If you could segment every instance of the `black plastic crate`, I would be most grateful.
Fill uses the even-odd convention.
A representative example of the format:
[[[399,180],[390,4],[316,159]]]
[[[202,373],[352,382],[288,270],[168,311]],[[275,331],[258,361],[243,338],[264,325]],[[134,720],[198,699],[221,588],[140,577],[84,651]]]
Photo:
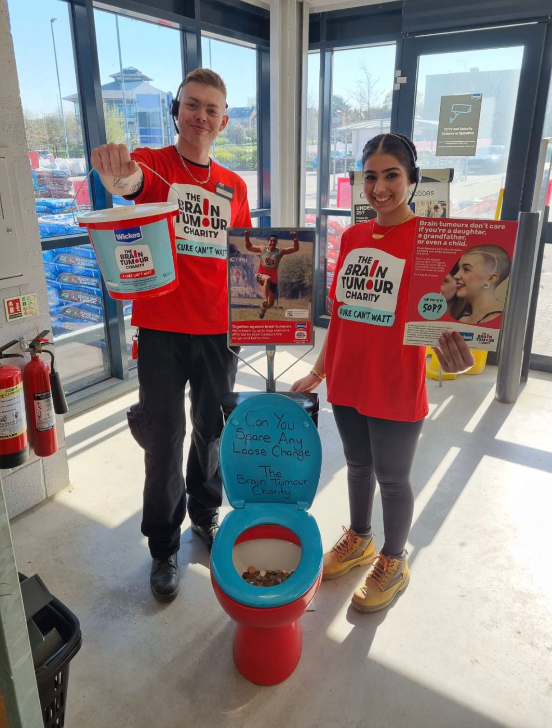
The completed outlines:
[[[63,646],[43,664],[35,667],[35,671],[42,714],[45,728],[63,728],[65,721],[70,662],[81,648],[82,638],[79,619],[63,604],[55,597],[34,615],[32,619],[41,632],[45,634],[55,628],[63,640]],[[20,581],[24,581],[26,577],[20,574]]]

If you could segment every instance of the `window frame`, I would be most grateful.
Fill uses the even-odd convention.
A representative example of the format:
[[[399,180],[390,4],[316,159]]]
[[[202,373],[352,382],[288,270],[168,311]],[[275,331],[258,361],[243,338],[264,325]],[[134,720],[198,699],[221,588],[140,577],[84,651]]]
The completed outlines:
[[[316,213],[317,245],[315,276],[315,326],[328,327],[330,317],[325,313],[325,272],[328,216],[347,216],[351,211],[328,208],[330,147],[332,72],[332,55],[333,51],[394,41],[397,47],[396,72],[402,71],[405,63],[405,44],[411,43],[413,37],[419,35],[437,39],[432,42],[447,44],[447,37],[456,32],[496,30],[512,24],[517,26],[510,31],[515,35],[521,22],[506,19],[485,30],[478,28],[476,23],[452,30],[414,34],[402,33],[402,2],[390,2],[383,5],[376,5],[359,8],[312,13],[309,22],[309,51],[320,51],[320,111],[318,145],[318,192],[316,208],[304,208],[305,213]],[[540,48],[541,56],[540,67],[532,69],[537,79],[536,95],[531,101],[533,120],[531,135],[519,200],[509,200],[509,217],[515,216],[518,210],[530,210],[534,188],[534,180],[548,99],[552,97],[552,21],[542,19],[535,19],[535,24],[545,27]],[[394,91],[391,130],[408,132],[399,116],[398,91]],[[552,372],[552,364],[534,353],[531,357],[531,367]],[[546,225],[545,236],[546,244],[552,244],[552,220]]]
[[[270,104],[269,11],[235,0],[216,2],[209,0],[185,0],[178,4],[179,13],[167,10],[167,3],[162,0],[152,0],[148,3],[134,0],[59,0],[68,6],[76,74],[78,102],[82,124],[84,153],[88,168],[92,149],[106,142],[99,63],[97,52],[94,10],[101,10],[155,24],[161,24],[179,31],[182,69],[182,75],[201,66],[201,32],[217,35],[221,39],[255,48],[257,66],[258,132],[257,158],[258,180],[258,207],[250,212],[261,226],[270,225]],[[122,303],[109,297],[102,279],[102,290],[104,302],[106,340],[111,370],[111,376],[95,384],[83,387],[68,396],[69,416],[73,416],[102,402],[131,390],[136,386],[137,370],[129,367]],[[42,251],[87,244],[90,238],[84,233],[80,235],[51,236],[40,240]],[[93,173],[89,181],[92,209],[101,209],[113,206],[112,196],[103,187],[97,174]],[[168,3],[176,8],[178,3]]]

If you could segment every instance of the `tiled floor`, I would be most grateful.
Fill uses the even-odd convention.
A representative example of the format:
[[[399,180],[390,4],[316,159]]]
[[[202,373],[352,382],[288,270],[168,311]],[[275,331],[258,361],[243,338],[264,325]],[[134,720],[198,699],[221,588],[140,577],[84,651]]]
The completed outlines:
[[[416,503],[409,547],[412,576],[410,586],[390,609],[374,615],[360,614],[349,606],[350,597],[363,572],[359,568],[341,579],[323,584],[315,600],[315,610],[303,616],[304,644],[302,660],[292,677],[278,687],[262,688],[249,683],[236,671],[232,656],[233,624],[218,605],[210,584],[207,553],[185,522],[180,555],[182,586],[178,600],[165,606],[152,600],[148,584],[150,560],[140,527],[143,456],[128,432],[125,415],[135,393],[67,422],[67,439],[73,487],[12,522],[14,542],[20,571],[40,574],[53,593],[80,617],[84,642],[71,667],[66,728],[180,728],[184,727],[275,728],[549,728],[552,724],[552,573],[549,562],[552,497],[552,377],[534,372],[515,405],[499,405],[492,396],[496,370],[489,367],[483,374],[438,385],[428,380],[431,413],[425,425],[413,475]],[[325,461],[313,511],[327,549],[335,542],[348,518],[343,456],[331,412],[321,391],[320,433]],[[261,389],[259,378],[240,364],[238,389]],[[284,377],[284,388],[313,364],[315,352]],[[374,525],[378,546],[382,537],[381,507],[377,494]],[[278,353],[276,370],[284,369],[290,356]],[[262,366],[262,352],[249,354],[257,367]]]

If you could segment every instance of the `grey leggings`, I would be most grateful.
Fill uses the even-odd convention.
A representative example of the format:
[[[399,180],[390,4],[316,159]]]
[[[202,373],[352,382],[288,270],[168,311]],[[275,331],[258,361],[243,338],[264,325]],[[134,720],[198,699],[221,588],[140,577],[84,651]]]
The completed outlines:
[[[366,533],[371,529],[372,509],[377,478],[382,498],[385,542],[383,550],[386,555],[393,556],[401,554],[406,543],[412,521],[414,500],[410,479],[410,472],[424,420],[408,422],[381,419],[362,415],[352,407],[333,405],[333,411],[342,442],[347,463],[351,529],[358,533]]]

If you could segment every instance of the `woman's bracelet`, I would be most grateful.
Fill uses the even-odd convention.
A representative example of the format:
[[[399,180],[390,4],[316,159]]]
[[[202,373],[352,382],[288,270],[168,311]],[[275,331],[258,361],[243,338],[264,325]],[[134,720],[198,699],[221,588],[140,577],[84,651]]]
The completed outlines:
[[[326,375],[325,374],[321,374],[314,368],[313,368],[309,371],[322,381],[326,378]]]

